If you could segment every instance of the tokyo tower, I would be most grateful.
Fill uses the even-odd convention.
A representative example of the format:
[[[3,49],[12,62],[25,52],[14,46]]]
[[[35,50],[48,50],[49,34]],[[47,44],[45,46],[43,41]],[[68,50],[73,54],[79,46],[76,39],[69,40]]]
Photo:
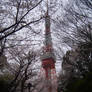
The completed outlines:
[[[54,53],[53,49],[51,36],[50,25],[50,18],[48,10],[48,0],[47,1],[47,11],[45,15],[45,43],[43,48],[43,52],[41,56],[42,65],[42,69],[43,69],[41,72],[45,71],[44,72],[44,91],[42,92],[57,92],[57,80],[56,75],[55,62],[56,62]]]

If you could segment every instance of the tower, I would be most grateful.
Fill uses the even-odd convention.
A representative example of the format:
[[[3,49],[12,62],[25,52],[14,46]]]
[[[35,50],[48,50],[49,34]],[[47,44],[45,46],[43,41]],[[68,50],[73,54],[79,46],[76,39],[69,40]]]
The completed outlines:
[[[45,43],[43,48],[43,52],[41,56],[42,66],[44,73],[45,71],[44,76],[44,91],[42,92],[57,92],[57,81],[56,77],[55,64],[56,60],[55,62],[55,56],[53,50],[52,41],[51,37],[50,24],[50,17],[48,13],[48,0],[47,1],[47,11],[45,17]]]

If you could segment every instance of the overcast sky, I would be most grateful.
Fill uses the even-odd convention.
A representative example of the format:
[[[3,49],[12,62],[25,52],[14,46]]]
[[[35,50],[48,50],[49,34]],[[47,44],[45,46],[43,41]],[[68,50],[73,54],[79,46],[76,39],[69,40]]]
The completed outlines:
[[[35,27],[33,26],[33,27],[35,30],[39,31],[39,30],[42,30],[42,33],[44,33],[45,28],[44,27],[45,27],[44,22],[42,20],[41,23],[38,25],[37,26],[35,25]],[[36,17],[40,15],[39,11],[36,11],[36,9],[39,10],[36,8],[36,9],[34,9],[35,10],[30,13],[30,15],[26,17],[28,18],[27,22],[32,19],[31,18],[30,15],[33,17],[34,17],[35,20],[35,17],[34,16],[36,16]],[[54,7],[59,9],[57,9],[57,12],[55,14],[52,14],[52,13],[49,14],[51,15],[52,18],[55,19],[56,17],[59,13],[63,13],[62,8],[59,7]],[[25,37],[25,34],[27,31],[25,28],[24,31],[22,30],[20,32],[17,32],[18,35],[18,37],[21,37],[22,36],[22,37]],[[68,0],[57,0],[57,3],[56,0],[53,0],[53,2],[56,2],[57,4],[61,1],[62,1],[64,8],[68,2]],[[58,61],[56,62],[56,70],[59,71],[61,70],[61,61]],[[30,38],[29,38],[30,40],[35,39],[36,40],[37,39],[37,40],[44,40],[40,37],[40,35],[37,36],[33,36],[33,38],[32,37],[31,35]],[[62,46],[62,49],[66,51],[66,48],[64,48],[64,46]],[[53,39],[54,38],[52,33],[52,40],[56,40],[56,39]],[[55,43],[55,45],[59,43],[53,41]],[[33,44],[38,42],[34,41]],[[51,28],[51,31],[53,31],[53,28]],[[38,45],[40,48],[41,44],[40,45]],[[33,33],[29,33],[29,35]],[[60,16],[62,16],[62,14]],[[46,8],[45,8],[46,11]],[[6,22],[6,19],[5,22]],[[44,4],[43,5],[44,6]],[[6,23],[6,24],[8,24]],[[52,27],[54,27],[52,26]],[[29,32],[29,30],[28,31]],[[25,42],[24,43],[25,44]],[[8,0],[7,0],[8,1]],[[51,1],[52,1],[52,0]],[[57,6],[57,5],[56,5]],[[43,7],[44,8],[44,7]],[[53,8],[54,9],[54,8]],[[13,11],[14,12],[14,11]],[[61,11],[62,11],[62,12]],[[36,13],[35,12],[36,12]],[[38,13],[37,12],[38,12]],[[9,22],[9,21],[8,21]],[[10,22],[11,22],[11,21]],[[11,24],[11,23],[10,23]],[[52,23],[51,23],[52,24]],[[26,31],[25,31],[26,30]]]

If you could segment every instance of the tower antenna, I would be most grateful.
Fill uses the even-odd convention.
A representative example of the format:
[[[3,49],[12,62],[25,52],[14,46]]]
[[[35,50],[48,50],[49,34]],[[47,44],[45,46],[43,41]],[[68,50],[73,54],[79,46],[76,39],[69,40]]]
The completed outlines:
[[[47,16],[48,14],[48,0],[47,1]]]

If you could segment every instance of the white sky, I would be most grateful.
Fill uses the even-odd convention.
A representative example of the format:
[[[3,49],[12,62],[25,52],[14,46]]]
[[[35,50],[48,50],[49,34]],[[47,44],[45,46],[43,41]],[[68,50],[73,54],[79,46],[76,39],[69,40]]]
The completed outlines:
[[[61,71],[61,61],[58,60],[56,63],[56,70],[57,72]],[[36,30],[40,30],[41,29],[42,31],[44,31],[44,27],[46,26],[44,24],[42,20],[42,24],[39,25],[40,26],[40,28],[37,27],[35,27]],[[70,0],[58,0],[58,1],[62,1],[63,2],[63,5],[65,7],[68,1]],[[56,12],[57,14],[55,15],[54,13],[52,17],[53,18],[56,17],[56,15],[58,15],[60,13],[59,8],[58,11]],[[40,40],[44,40],[40,38],[40,36],[37,36],[37,37],[34,36],[33,39],[35,39],[35,40],[37,39],[38,40],[40,39]],[[25,35],[25,31],[21,33],[21,31],[17,33],[20,35],[20,34],[23,36]],[[64,50],[64,52],[68,49],[65,46],[62,46],[62,50]],[[32,17],[32,14],[34,13],[35,14],[35,12],[36,10],[33,12],[30,13]],[[30,16],[28,16],[28,19],[29,19]],[[36,43],[36,41],[33,42],[33,43]],[[56,0],[52,0],[56,2]],[[53,38],[53,34],[52,34],[52,38]],[[39,45],[40,48],[41,44]],[[37,14],[35,16],[37,16]],[[53,31],[52,29],[51,29]],[[62,9],[61,9],[62,10]],[[62,12],[63,13],[63,12]],[[38,13],[39,14],[39,13]],[[34,16],[34,15],[33,16]],[[30,18],[31,19],[31,18]],[[28,20],[29,21],[29,20]],[[23,31],[23,30],[22,30]],[[43,32],[44,33],[44,32]],[[52,39],[53,40],[53,39]],[[53,41],[54,42],[54,41]],[[57,44],[58,44],[58,43]]]

